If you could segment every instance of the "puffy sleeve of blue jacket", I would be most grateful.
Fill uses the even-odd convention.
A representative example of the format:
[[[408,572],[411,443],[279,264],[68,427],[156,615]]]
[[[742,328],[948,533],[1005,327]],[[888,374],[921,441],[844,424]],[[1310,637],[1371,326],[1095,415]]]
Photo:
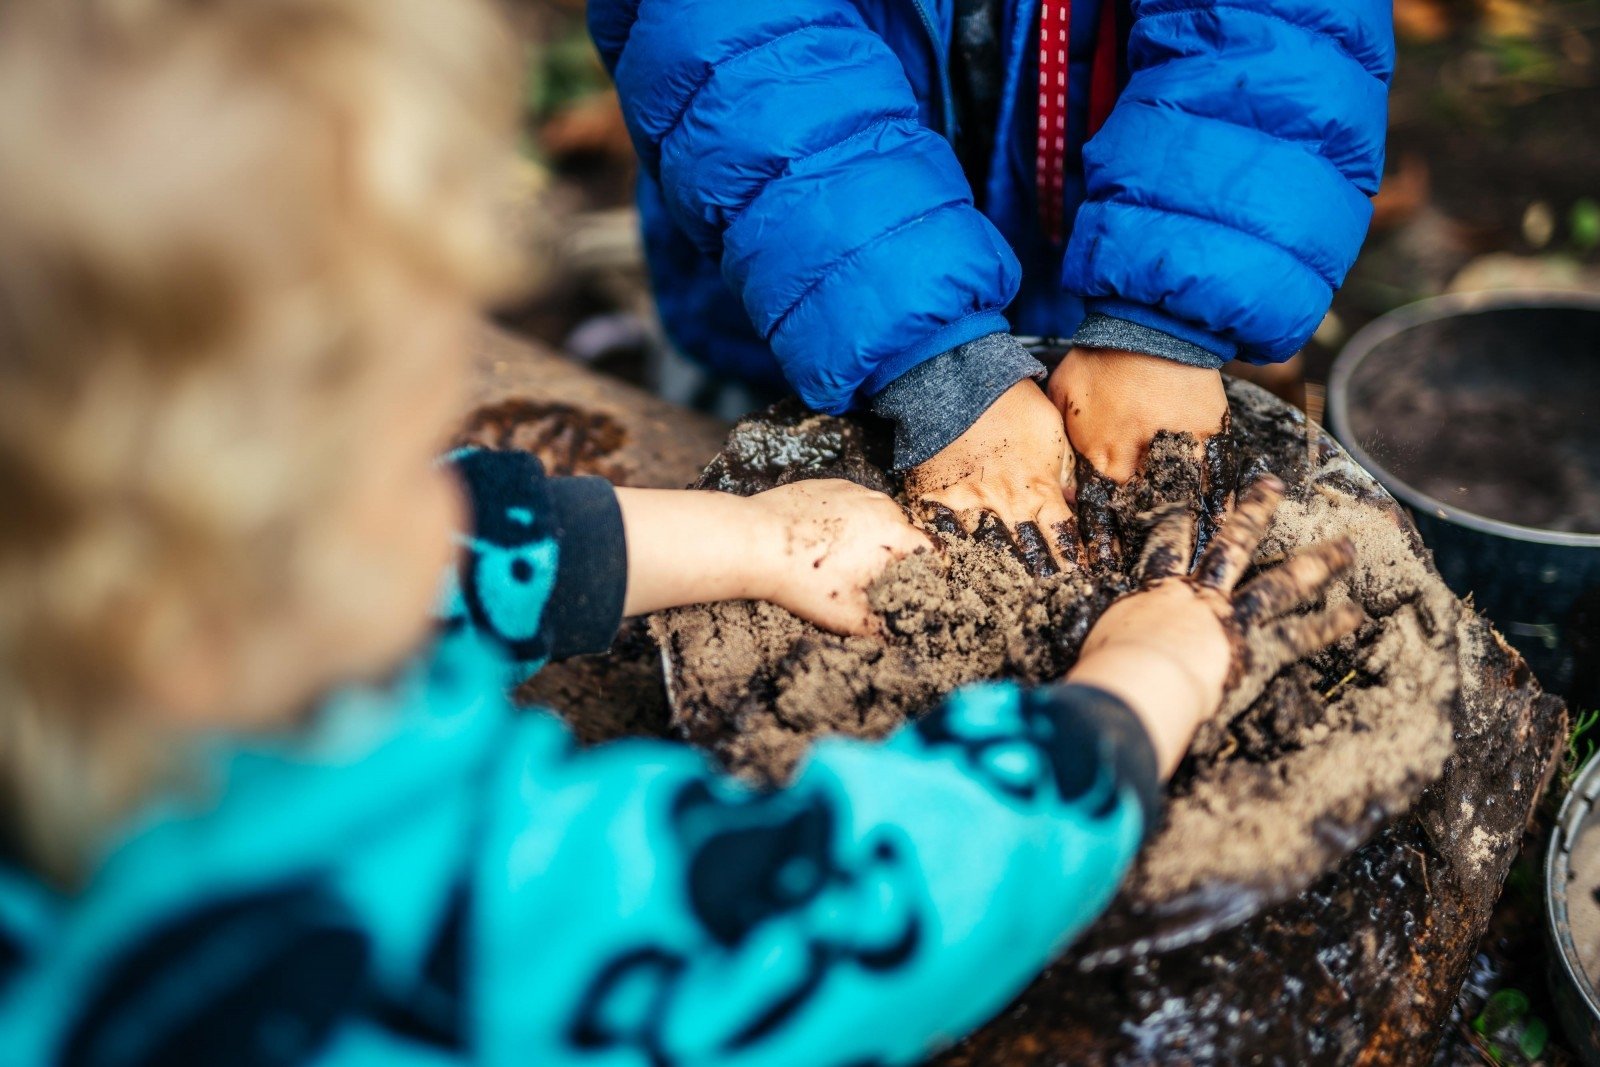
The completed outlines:
[[[790,384],[811,408],[839,413],[932,356],[1008,327],[1002,311],[1017,292],[1020,267],[1003,238],[974,206],[970,186],[948,141],[924,124],[903,67],[888,45],[865,24],[853,0],[591,0],[590,29],[615,79],[640,162],[659,183],[672,218],[702,249],[721,262],[722,274],[777,357]]]
[[[1210,352],[1218,364],[1235,356],[1257,363],[1286,360],[1310,338],[1360,250],[1383,168],[1388,86],[1395,58],[1389,0],[1135,0],[1129,49],[1130,79],[1106,124],[1084,149],[1087,199],[1077,214],[1064,265],[1064,285],[1086,299],[1087,311],[1161,330]]]

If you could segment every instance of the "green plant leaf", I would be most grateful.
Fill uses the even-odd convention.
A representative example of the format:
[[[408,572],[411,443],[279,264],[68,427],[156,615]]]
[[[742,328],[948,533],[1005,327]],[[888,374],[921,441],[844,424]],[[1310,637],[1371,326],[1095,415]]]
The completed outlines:
[[[1549,1029],[1541,1018],[1535,1016],[1528,1018],[1517,1043],[1518,1049],[1524,1058],[1530,1061],[1538,1060],[1546,1048],[1549,1040]]]
[[[1526,1016],[1530,1005],[1529,997],[1519,989],[1507,988],[1498,991],[1491,996],[1480,1014],[1472,1023],[1474,1031],[1487,1036],[1497,1035],[1510,1025],[1518,1022]]]
[[[1573,244],[1582,252],[1589,252],[1600,244],[1600,203],[1592,198],[1585,197],[1578,200],[1572,205],[1569,216],[1569,228]]]

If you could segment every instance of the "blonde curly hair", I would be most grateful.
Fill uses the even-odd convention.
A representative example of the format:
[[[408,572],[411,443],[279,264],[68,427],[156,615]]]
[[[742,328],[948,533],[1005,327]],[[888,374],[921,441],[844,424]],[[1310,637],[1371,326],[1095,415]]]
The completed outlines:
[[[11,844],[43,870],[66,871],[107,810],[126,802],[158,757],[111,713],[180,621],[244,619],[275,595],[300,516],[341,492],[342,406],[387,353],[379,339],[398,298],[418,281],[479,300],[495,294],[515,272],[498,223],[515,115],[516,65],[496,13],[482,0],[14,0],[0,7],[0,504],[0,779]]]

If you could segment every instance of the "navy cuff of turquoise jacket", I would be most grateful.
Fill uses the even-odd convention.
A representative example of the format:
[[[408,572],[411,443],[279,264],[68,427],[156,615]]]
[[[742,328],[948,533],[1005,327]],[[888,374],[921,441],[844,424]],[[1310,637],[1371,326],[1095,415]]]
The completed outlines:
[[[1239,354],[1239,345],[1216,334],[1148,306],[1120,301],[1100,299],[1085,301],[1087,315],[1073,338],[1074,345],[1132,351],[1156,356],[1192,366],[1216,370]]]
[[[548,481],[549,500],[558,532],[559,553],[556,577],[547,611],[547,627],[552,636],[551,659],[557,659],[580,654],[606,652],[622,623],[627,579],[627,553],[621,512],[613,486],[602,477],[557,477]]]
[[[894,422],[893,467],[898,471],[917,465],[932,457],[966,431],[1004,392],[1023,379],[1043,377],[1046,369],[1011,334],[996,332],[958,346],[912,368],[871,399],[872,412]]]
[[[1144,815],[1142,835],[1147,839],[1155,830],[1161,814],[1163,795],[1154,746],[1141,720],[1123,700],[1101,689],[1071,682],[1034,689],[1033,698],[1047,702],[1055,714],[1057,739],[1065,755],[1073,754],[1084,760],[1097,759],[1109,764],[1116,782],[1132,789]]]

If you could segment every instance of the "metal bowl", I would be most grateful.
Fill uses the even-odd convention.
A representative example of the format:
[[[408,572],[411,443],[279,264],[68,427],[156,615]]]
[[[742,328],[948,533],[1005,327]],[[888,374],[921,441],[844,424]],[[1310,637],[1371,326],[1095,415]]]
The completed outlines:
[[[1600,993],[1582,965],[1572,930],[1569,910],[1570,892],[1573,888],[1572,852],[1582,833],[1600,833],[1595,806],[1600,797],[1600,759],[1591,759],[1579,774],[1561,808],[1548,847],[1545,866],[1545,932],[1549,947],[1547,972],[1550,987],[1565,1033],[1587,1065],[1600,1067]],[[1579,893],[1590,887],[1579,887]]]
[[[1353,337],[1334,364],[1329,389],[1329,415],[1335,434],[1353,457],[1408,507],[1445,580],[1459,596],[1470,596],[1527,660],[1546,688],[1584,704],[1600,694],[1600,534],[1562,532],[1491,518],[1426,494],[1410,481],[1404,455],[1384,455],[1370,428],[1364,439],[1357,415],[1381,392],[1418,377],[1521,394],[1534,406],[1581,391],[1600,397],[1600,295],[1576,293],[1505,292],[1448,295],[1416,303],[1376,319]],[[1586,419],[1573,419],[1572,432],[1596,435],[1596,460],[1600,463],[1600,406]]]

